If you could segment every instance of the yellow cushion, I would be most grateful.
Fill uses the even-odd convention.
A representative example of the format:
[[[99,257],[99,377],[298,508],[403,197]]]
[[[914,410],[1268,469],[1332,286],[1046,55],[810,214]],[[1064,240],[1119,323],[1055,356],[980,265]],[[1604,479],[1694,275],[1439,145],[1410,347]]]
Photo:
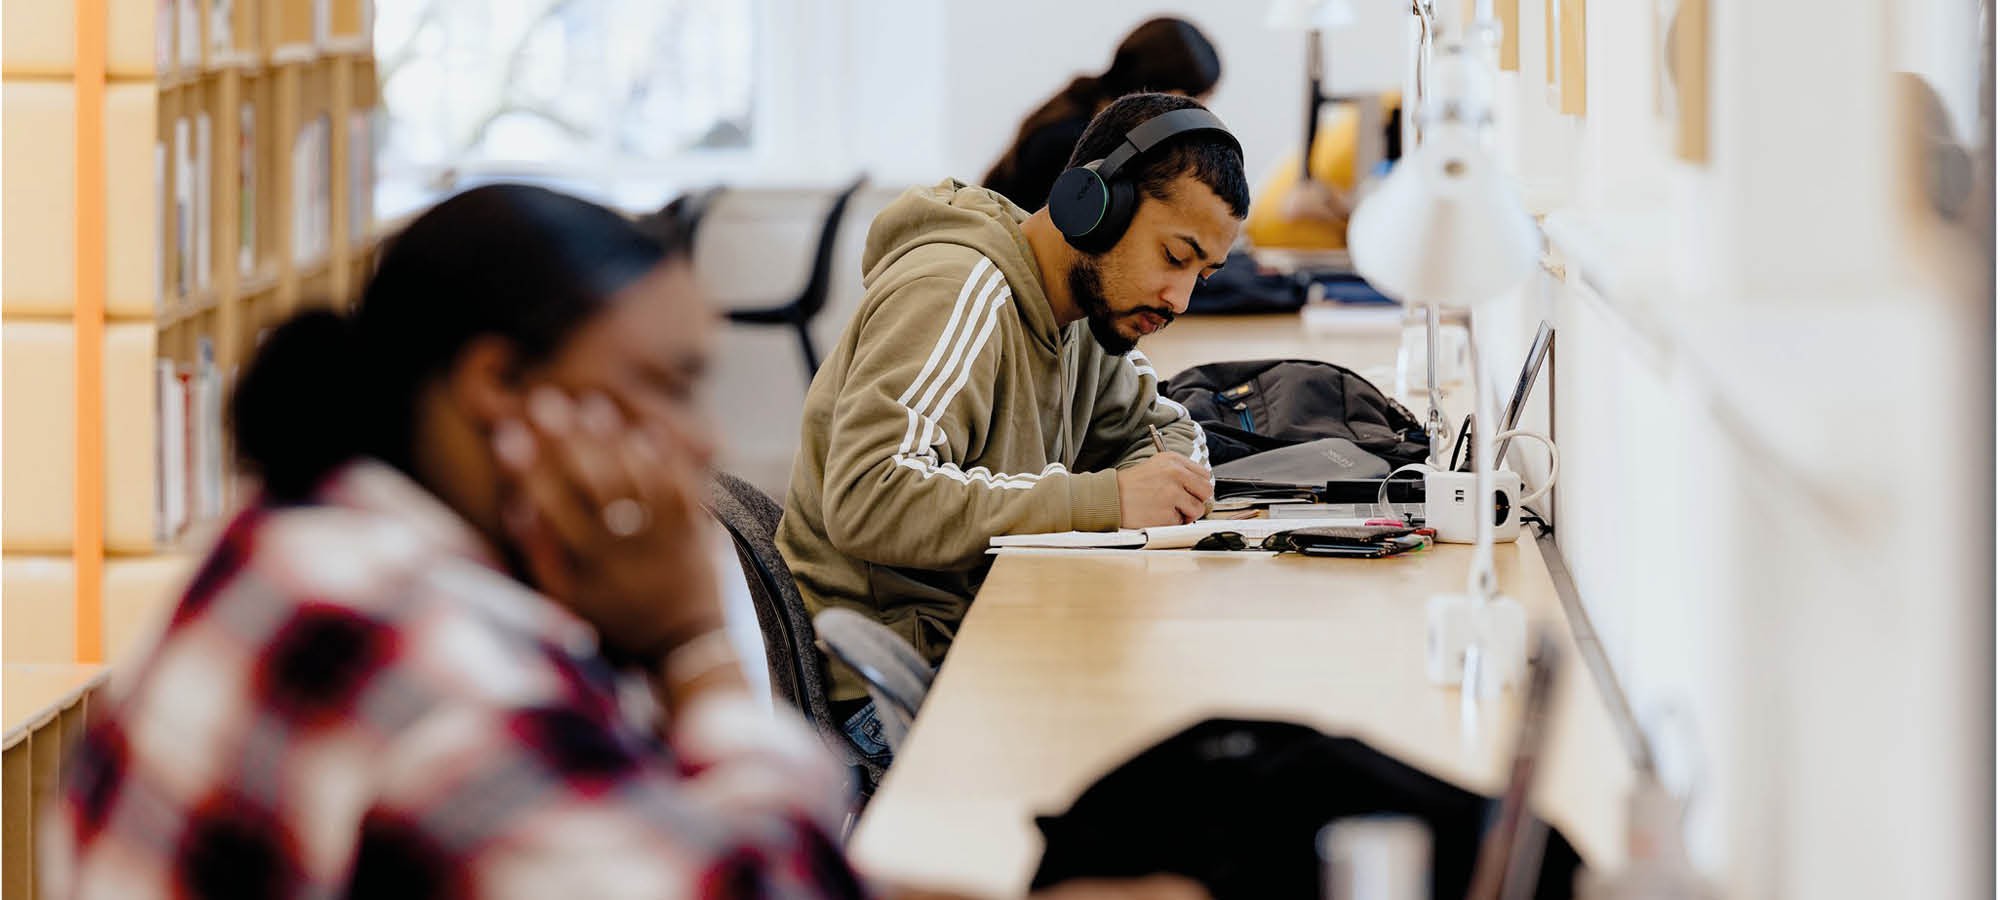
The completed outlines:
[[[159,0],[107,0],[107,72],[114,77],[150,78],[156,71],[157,49],[156,36],[166,23],[156,21],[159,17]],[[240,4],[250,0],[237,0]]]
[[[1246,225],[1246,234],[1252,245],[1263,248],[1314,249],[1340,249],[1345,247],[1346,222],[1331,223],[1317,220],[1290,220],[1283,213],[1283,199],[1300,180],[1299,152],[1295,150],[1282,157],[1275,170],[1266,177],[1254,199]],[[1312,170],[1315,179],[1351,191],[1355,183],[1354,171],[1358,113],[1353,104],[1339,104],[1324,111],[1314,140]]]
[[[75,292],[74,265],[75,94],[70,83],[6,81],[0,91],[0,168],[9,174],[0,185],[0,228],[7,237],[0,245],[0,305],[8,315],[68,315]],[[19,0],[8,0],[6,7],[19,6]]]
[[[165,231],[159,203],[155,155],[159,132],[156,120],[158,89],[153,81],[112,84],[107,90],[105,114],[107,226],[106,263],[106,310],[109,318],[150,319],[156,312],[160,281],[158,256]]]
[[[67,75],[75,70],[75,0],[21,0],[0,5],[0,53],[6,75]],[[155,73],[157,52],[155,42],[156,0],[108,0],[106,27],[106,73],[113,78],[148,77]]]
[[[74,519],[75,423],[74,341],[71,325],[51,322],[5,322],[0,329],[0,439],[5,465],[0,467],[0,544],[8,552],[67,552],[71,544]],[[10,231],[8,241],[10,250],[15,237]]]
[[[107,330],[104,360],[105,534],[105,546],[108,552],[141,554],[151,552],[154,546],[155,476],[155,364],[156,330],[151,323],[112,324]]]
[[[0,6],[0,58],[4,58],[4,71],[7,76],[65,74],[73,70],[75,43],[75,0],[10,0]]]
[[[106,565],[103,592],[104,659],[114,664],[122,662],[125,655],[144,645],[175,606],[199,560],[192,555],[161,555],[147,558],[109,560]]]
[[[0,659],[8,663],[70,663],[75,661],[75,572],[73,562],[65,557],[7,556],[0,560],[0,625]]]

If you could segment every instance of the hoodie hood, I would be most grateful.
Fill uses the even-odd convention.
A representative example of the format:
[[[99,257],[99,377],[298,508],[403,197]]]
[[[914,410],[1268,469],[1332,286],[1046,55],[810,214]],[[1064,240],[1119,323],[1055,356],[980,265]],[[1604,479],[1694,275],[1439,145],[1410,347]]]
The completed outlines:
[[[877,215],[871,226],[863,256],[864,286],[871,286],[878,277],[903,256],[920,247],[933,244],[958,244],[979,252],[1002,272],[1015,299],[1014,309],[1035,339],[1052,351],[1062,342],[1031,248],[1020,227],[1030,214],[993,191],[948,179],[934,186],[911,188]]]

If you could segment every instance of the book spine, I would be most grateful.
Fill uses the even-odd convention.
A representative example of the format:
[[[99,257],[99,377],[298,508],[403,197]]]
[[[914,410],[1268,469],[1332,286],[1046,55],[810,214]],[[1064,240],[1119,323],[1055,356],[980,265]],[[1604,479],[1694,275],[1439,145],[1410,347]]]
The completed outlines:
[[[195,286],[198,291],[207,291],[212,284],[213,254],[213,186],[212,121],[206,111],[198,113],[195,122],[194,159],[194,232]]]
[[[255,108],[253,104],[246,102],[240,108],[239,154],[240,166],[238,174],[240,229],[239,233],[238,262],[239,271],[245,275],[252,275],[256,268],[256,252],[257,234]]]

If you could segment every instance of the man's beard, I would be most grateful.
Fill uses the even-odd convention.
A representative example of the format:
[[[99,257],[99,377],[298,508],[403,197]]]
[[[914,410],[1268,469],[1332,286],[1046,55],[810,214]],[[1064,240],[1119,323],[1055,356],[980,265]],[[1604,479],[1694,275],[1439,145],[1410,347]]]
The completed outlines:
[[[1128,337],[1118,331],[1116,323],[1119,318],[1135,316],[1147,312],[1160,316],[1164,327],[1176,317],[1171,310],[1160,308],[1143,308],[1123,313],[1114,313],[1103,293],[1102,272],[1095,257],[1080,255],[1073,263],[1067,275],[1067,281],[1072,297],[1084,313],[1093,337],[1103,350],[1114,356],[1123,356],[1136,348],[1137,338]]]

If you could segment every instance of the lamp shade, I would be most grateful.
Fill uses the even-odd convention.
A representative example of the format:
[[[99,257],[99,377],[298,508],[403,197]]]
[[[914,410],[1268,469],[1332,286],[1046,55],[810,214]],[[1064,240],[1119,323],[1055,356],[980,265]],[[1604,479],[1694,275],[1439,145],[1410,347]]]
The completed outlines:
[[[1357,209],[1349,221],[1348,248],[1356,270],[1376,289],[1403,302],[1465,308],[1497,296],[1526,277],[1540,257],[1544,240],[1512,186],[1464,127],[1437,128],[1417,149],[1403,159]]]
[[[1267,13],[1266,23],[1268,27],[1300,30],[1341,28],[1355,23],[1355,15],[1351,0],[1273,0]]]

